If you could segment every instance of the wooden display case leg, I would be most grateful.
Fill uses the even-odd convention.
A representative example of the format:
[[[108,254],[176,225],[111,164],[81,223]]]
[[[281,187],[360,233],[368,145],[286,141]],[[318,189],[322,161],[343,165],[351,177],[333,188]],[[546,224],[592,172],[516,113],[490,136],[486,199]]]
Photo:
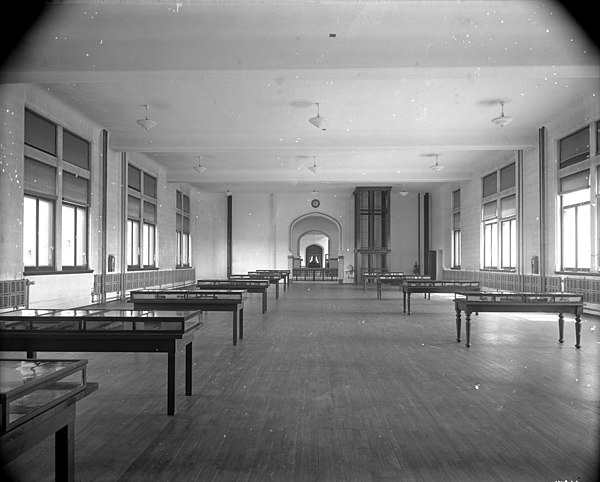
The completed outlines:
[[[233,345],[237,345],[238,331],[238,312],[237,308],[235,308],[232,313],[232,323],[233,341]]]
[[[574,346],[578,349],[581,348],[580,337],[581,339],[581,316],[580,314],[576,314],[575,329],[576,341],[576,345]]]
[[[243,333],[244,311],[243,306],[239,311],[239,338],[242,339],[243,339]]]
[[[406,299],[407,297],[406,292],[403,292],[403,312],[406,313]]]
[[[70,482],[74,481],[74,440],[75,436],[74,431],[74,418],[69,423],[55,432],[55,477],[57,481],[66,481]]]
[[[559,313],[558,316],[559,339],[559,343],[563,343],[564,341],[564,318],[563,313]]]
[[[407,295],[407,314],[410,315],[410,307],[411,295],[410,291]]]
[[[175,372],[176,374],[175,365],[175,349],[167,353],[168,358],[167,389],[167,415],[174,415],[175,411]]]
[[[457,332],[456,341],[459,342],[461,341],[460,335],[461,337],[461,310],[458,308],[456,308],[456,334]]]
[[[192,360],[192,341],[186,345],[185,350],[185,396],[192,396],[192,371],[193,367]]]
[[[466,314],[465,324],[466,336],[466,346],[470,348],[470,339],[471,319],[471,313],[467,311]]]

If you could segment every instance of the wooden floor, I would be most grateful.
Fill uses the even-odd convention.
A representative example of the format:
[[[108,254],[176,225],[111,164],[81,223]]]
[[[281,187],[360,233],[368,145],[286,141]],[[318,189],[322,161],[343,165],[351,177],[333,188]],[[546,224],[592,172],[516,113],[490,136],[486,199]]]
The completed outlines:
[[[76,434],[76,479],[80,481],[437,481],[540,481],[575,480],[595,482],[599,456],[600,344],[600,319],[584,315],[581,350],[574,349],[574,318],[566,316],[564,345],[558,344],[557,321],[554,315],[482,314],[473,318],[472,348],[455,342],[455,317],[451,295],[413,296],[411,316],[402,314],[402,300],[397,288],[387,287],[382,300],[376,300],[375,287],[295,282],[276,302],[270,290],[268,313],[261,314],[261,295],[250,295],[246,305],[244,338],[236,347],[231,344],[230,313],[208,313],[194,343],[194,395],[183,396],[183,370],[178,370],[176,416],[166,416],[166,354],[43,354],[39,356],[89,359],[88,379],[99,382],[99,389],[78,404]],[[53,442],[50,438],[8,465],[16,480],[40,482],[53,479]]]

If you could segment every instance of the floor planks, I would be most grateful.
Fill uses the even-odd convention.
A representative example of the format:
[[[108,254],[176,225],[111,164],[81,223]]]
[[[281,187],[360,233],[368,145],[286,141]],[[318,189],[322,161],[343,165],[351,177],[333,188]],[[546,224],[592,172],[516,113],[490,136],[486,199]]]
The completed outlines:
[[[296,282],[276,300],[269,298],[269,311],[262,315],[260,296],[250,296],[246,306],[244,340],[237,346],[231,346],[229,313],[208,313],[194,343],[194,396],[183,397],[183,370],[178,370],[176,416],[166,417],[166,356],[150,354],[45,353],[40,356],[89,359],[89,380],[100,382],[99,390],[79,403],[76,431],[76,477],[82,481],[540,481],[569,480],[595,481],[598,458],[600,379],[600,319],[584,315],[581,351],[574,348],[573,318],[565,318],[565,344],[558,344],[557,322],[553,316],[485,313],[473,318],[471,348],[455,342],[454,308],[450,295],[432,295],[431,300],[413,297],[411,316],[402,313],[402,300],[397,288],[387,288],[381,301],[372,287]],[[7,466],[21,481],[53,481],[53,445],[50,439]]]

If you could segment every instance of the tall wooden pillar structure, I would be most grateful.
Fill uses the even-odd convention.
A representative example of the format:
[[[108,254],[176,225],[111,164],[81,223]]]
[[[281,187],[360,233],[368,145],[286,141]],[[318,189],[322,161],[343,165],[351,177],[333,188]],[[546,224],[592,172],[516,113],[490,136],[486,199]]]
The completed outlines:
[[[381,187],[356,187],[354,192],[355,202],[355,283],[363,283],[363,273],[376,271],[380,272],[388,270],[388,256],[391,252],[390,245],[390,204],[391,187]]]

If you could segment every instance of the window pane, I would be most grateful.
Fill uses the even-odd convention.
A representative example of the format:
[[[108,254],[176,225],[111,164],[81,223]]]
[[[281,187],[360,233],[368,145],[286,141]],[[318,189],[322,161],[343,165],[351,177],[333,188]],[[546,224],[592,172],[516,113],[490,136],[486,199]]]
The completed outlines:
[[[500,170],[500,190],[503,190],[515,187],[516,183],[515,164],[513,163]]]
[[[63,199],[82,204],[88,204],[88,180],[82,177],[63,171],[62,180],[63,178]]]
[[[29,158],[25,158],[24,167],[24,187],[26,191],[33,192],[50,196],[56,196],[56,169],[52,166]]]
[[[75,207],[73,206],[63,204],[62,209],[62,262],[63,266],[71,267],[75,266]]]
[[[53,234],[54,223],[53,220],[53,203],[39,198],[38,203],[38,213],[39,239],[38,243],[39,253],[38,260],[39,266],[49,267],[53,266],[54,257]]]
[[[572,192],[562,195],[562,202],[563,206],[567,206],[579,204],[586,203],[590,202],[590,189],[581,190]]]
[[[128,196],[128,204],[127,209],[128,217],[138,219],[141,217],[141,201],[137,198],[133,196]]]
[[[145,223],[144,222],[143,229],[143,236],[142,234],[143,248],[142,253],[144,266],[154,266],[155,248],[155,226]]]
[[[144,179],[143,192],[144,194],[153,198],[156,198],[156,178],[153,177],[145,173],[144,174]]]
[[[185,233],[190,233],[190,221],[189,217],[185,216],[183,218],[183,224],[182,228]]]
[[[189,196],[183,195],[183,211],[187,213],[191,212],[190,211],[190,201]]]
[[[563,193],[569,192],[571,191],[584,189],[590,187],[589,179],[590,175],[589,170],[586,170],[564,177],[560,179],[560,192]]]
[[[133,166],[128,164],[128,186],[133,189],[137,191],[141,191],[141,171]]]
[[[570,268],[572,269],[576,267],[576,223],[575,221],[576,209],[574,208],[563,209],[562,230],[562,241],[563,239],[562,252],[563,258],[562,262],[563,268]]]
[[[453,229],[456,230],[460,229],[460,213],[455,213],[453,216]]]
[[[483,186],[482,197],[486,197],[497,192],[497,172],[495,172],[483,178]]]
[[[460,267],[461,261],[461,231],[457,230],[458,231],[454,231],[453,242],[453,267]]]
[[[87,209],[81,208],[77,208],[76,244],[76,265],[82,267],[87,267]]]
[[[56,155],[56,125],[48,120],[41,117],[26,109],[25,109],[24,132],[24,140],[26,144],[51,154]]]
[[[457,190],[453,192],[453,208],[455,209],[460,208],[460,190]]]
[[[589,127],[587,127],[563,139],[559,143],[559,152],[560,168],[564,168],[582,161],[589,158],[590,151],[590,147],[589,143],[590,135]]]
[[[128,220],[127,227],[127,261],[129,266],[139,266],[139,222],[132,220]]]
[[[176,265],[181,267],[182,263],[182,234],[180,231],[176,231],[176,248],[177,246]]]
[[[577,207],[577,268],[582,268],[589,269],[591,264],[591,241],[590,236],[591,232],[590,227],[590,205],[588,204]]]
[[[515,268],[516,252],[516,220],[513,220],[502,222],[501,232],[502,240],[502,244],[501,248],[502,252],[502,268]]]
[[[176,191],[176,209],[181,210],[182,208],[182,194],[180,191]]]
[[[484,203],[482,217],[483,215],[483,220],[492,219],[497,217],[497,201],[493,201],[485,204]]]
[[[190,235],[184,233],[183,236],[183,247],[182,257],[183,265],[188,266],[190,265]]]
[[[37,266],[37,256],[36,241],[37,237],[36,230],[37,206],[37,202],[36,198],[25,196],[24,201],[23,230],[23,253],[24,265],[27,267],[33,267]]]
[[[500,216],[503,218],[511,217],[516,215],[516,196],[512,195],[501,199],[501,212]]]
[[[147,202],[143,202],[143,214],[144,220],[149,222],[152,223],[156,223],[156,205],[152,203]]]
[[[83,168],[89,171],[89,143],[83,139],[63,129],[63,159],[66,161]]]

